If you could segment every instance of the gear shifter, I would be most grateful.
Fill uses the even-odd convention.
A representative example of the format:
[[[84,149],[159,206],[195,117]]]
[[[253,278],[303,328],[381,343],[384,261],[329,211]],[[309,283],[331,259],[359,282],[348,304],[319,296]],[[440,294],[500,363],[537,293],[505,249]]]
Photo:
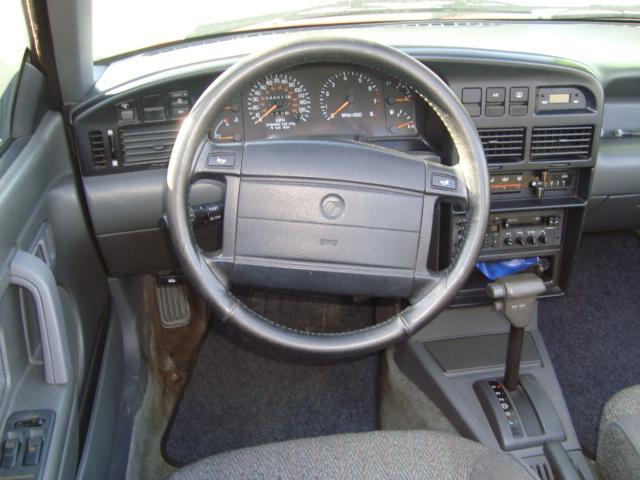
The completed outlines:
[[[539,375],[539,369],[520,375],[520,366],[525,335],[525,329],[530,323],[536,311],[536,298],[545,291],[545,285],[539,277],[531,273],[523,273],[504,277],[487,285],[487,295],[494,300],[496,308],[511,324],[508,342],[504,379],[492,377],[474,382],[474,388],[489,423],[502,449],[508,451],[543,445],[546,442],[563,442],[567,438],[553,403],[541,381],[544,377]]]
[[[505,372],[503,383],[507,391],[515,391],[518,385],[520,364],[521,360],[525,328],[529,325],[534,313],[537,297],[545,291],[545,285],[539,277],[531,273],[524,273],[504,277],[487,285],[487,295],[495,301],[496,310],[502,312],[511,324],[509,336]]]

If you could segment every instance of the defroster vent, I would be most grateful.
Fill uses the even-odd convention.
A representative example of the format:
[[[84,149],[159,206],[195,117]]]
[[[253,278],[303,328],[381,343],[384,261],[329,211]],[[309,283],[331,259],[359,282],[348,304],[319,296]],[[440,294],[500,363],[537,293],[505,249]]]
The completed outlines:
[[[89,138],[93,163],[94,167],[98,168],[102,168],[107,166],[108,159],[107,159],[105,142],[102,131],[98,130],[94,130],[89,132]]]
[[[523,159],[525,136],[525,128],[511,128],[509,129],[482,129],[478,130],[486,158],[489,163],[505,161],[518,161]]]
[[[119,133],[121,149],[125,166],[153,164],[163,165],[167,164],[170,158],[173,147],[178,134],[178,125],[164,125],[163,126],[123,128]]]
[[[534,128],[532,132],[531,145],[531,160],[538,160],[554,158],[559,158],[568,160],[573,159],[588,159],[591,154],[594,130],[594,126],[564,126],[562,127],[542,127]]]

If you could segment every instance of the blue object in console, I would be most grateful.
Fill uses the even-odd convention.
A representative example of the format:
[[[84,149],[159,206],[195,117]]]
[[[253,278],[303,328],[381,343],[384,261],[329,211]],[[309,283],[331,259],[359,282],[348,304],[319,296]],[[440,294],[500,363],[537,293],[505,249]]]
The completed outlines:
[[[531,257],[529,258],[513,259],[489,262],[480,262],[476,263],[476,268],[488,278],[488,279],[493,280],[522,271],[533,265],[537,264],[539,261],[539,257]]]

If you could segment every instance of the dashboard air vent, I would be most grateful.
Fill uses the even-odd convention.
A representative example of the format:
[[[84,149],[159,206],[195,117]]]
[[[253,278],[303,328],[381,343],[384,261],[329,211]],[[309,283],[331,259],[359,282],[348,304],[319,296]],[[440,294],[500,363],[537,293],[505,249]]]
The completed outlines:
[[[164,126],[122,128],[119,133],[120,143],[123,158],[124,166],[153,164],[164,165],[168,163],[179,129],[177,125],[162,125]]]
[[[566,126],[562,127],[541,127],[533,129],[531,143],[531,156],[532,160],[553,158],[572,159],[586,159],[590,157],[594,130],[594,126]]]
[[[524,152],[525,128],[511,128],[509,129],[482,129],[478,130],[487,162],[514,161],[522,160]]]
[[[89,131],[89,139],[93,162],[94,167],[102,168],[107,166],[107,160],[105,143],[102,131],[97,130]]]

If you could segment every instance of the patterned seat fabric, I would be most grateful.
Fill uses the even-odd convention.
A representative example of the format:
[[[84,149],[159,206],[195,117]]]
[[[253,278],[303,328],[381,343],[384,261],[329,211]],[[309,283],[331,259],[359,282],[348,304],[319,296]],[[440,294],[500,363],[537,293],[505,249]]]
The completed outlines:
[[[604,408],[600,425],[597,452],[597,463],[599,472],[603,478],[613,480],[640,479],[640,384],[623,390],[614,395],[607,403]]]
[[[508,480],[530,479],[534,478],[530,472],[510,455],[492,450],[478,443],[447,433],[423,431],[378,431],[367,433],[338,435],[303,439],[247,448],[213,456],[182,468],[171,476],[171,480],[233,479],[399,479],[478,480],[483,479]]]

